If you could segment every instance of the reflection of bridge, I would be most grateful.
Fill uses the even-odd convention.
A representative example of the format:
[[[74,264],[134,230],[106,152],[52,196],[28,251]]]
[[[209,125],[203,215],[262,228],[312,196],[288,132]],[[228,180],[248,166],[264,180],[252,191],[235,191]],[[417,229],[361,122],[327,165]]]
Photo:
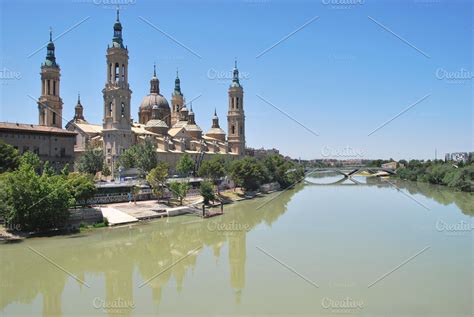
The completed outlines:
[[[352,177],[361,172],[365,172],[373,176],[387,176],[396,174],[395,170],[388,168],[377,167],[357,166],[341,166],[343,167],[338,167],[316,168],[312,170],[306,172],[305,178],[305,183],[312,185],[358,185],[363,184]],[[344,177],[334,182],[325,184],[319,183],[315,183],[308,180],[306,178],[312,174],[320,172],[331,172],[340,174]],[[349,180],[353,183],[345,183],[346,180]]]

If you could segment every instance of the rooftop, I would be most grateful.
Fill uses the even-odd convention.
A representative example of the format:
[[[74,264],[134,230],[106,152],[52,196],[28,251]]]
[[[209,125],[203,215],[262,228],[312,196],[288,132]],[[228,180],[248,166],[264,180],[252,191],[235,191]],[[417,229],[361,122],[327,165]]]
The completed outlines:
[[[77,134],[77,133],[63,129],[53,127],[38,125],[30,124],[16,123],[4,122],[0,122],[0,130],[7,131],[25,132],[32,133],[52,134],[63,135],[73,136]]]

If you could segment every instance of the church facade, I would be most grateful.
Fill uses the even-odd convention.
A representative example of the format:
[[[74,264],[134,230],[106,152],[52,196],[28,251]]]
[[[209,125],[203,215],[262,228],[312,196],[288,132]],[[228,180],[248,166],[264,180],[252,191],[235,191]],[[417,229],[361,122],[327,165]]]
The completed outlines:
[[[74,118],[67,123],[66,129],[77,134],[75,146],[76,159],[90,146],[103,148],[106,163],[112,171],[117,169],[120,155],[129,147],[145,140],[151,140],[156,146],[158,159],[169,163],[172,168],[183,154],[187,153],[197,161],[205,160],[216,154],[222,154],[232,158],[237,158],[245,154],[245,121],[243,97],[243,88],[239,81],[239,72],[235,63],[233,74],[233,78],[228,91],[227,134],[220,126],[216,109],[210,121],[210,127],[205,133],[196,122],[192,104],[187,104],[181,88],[181,82],[177,71],[174,90],[171,94],[171,106],[160,90],[160,82],[156,74],[156,66],[154,66],[153,75],[150,81],[150,93],[142,98],[138,113],[138,122],[134,122],[131,116],[131,98],[132,92],[128,80],[128,49],[124,44],[122,33],[122,26],[118,10],[111,44],[107,47],[106,59],[107,65],[105,86],[102,91],[103,97],[103,116],[102,125],[90,123],[84,117],[84,107],[78,97]],[[59,83],[60,73],[59,68],[49,67],[53,70],[42,71],[42,95],[38,103],[40,111],[39,118],[40,124],[61,128],[61,120],[57,118],[62,116],[62,101],[59,94]],[[48,49],[47,60],[53,67],[56,63],[53,46],[52,52]],[[51,105],[52,111],[41,108],[45,103]]]

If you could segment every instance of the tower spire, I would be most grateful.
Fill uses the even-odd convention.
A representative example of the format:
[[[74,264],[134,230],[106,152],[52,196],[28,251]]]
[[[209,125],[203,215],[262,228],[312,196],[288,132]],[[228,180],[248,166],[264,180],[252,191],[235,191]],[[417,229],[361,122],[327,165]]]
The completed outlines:
[[[84,120],[85,121],[83,114],[83,107],[80,100],[80,94],[78,91],[78,99],[76,107],[75,105],[75,110],[74,121]]]
[[[117,5],[117,12],[116,21],[113,28],[115,28],[114,29],[113,44],[112,42],[113,47],[124,48],[122,36],[122,27],[121,23],[119,19],[119,8]]]
[[[150,81],[150,93],[158,94],[160,93],[159,86],[159,81],[156,75],[156,65],[154,62],[154,70],[152,79]]]
[[[45,66],[57,66],[55,56],[55,46],[53,41],[52,40],[52,29],[50,26],[49,35],[49,42],[47,45],[47,54],[45,64]]]
[[[180,81],[178,71],[178,67],[176,70],[176,75],[175,84],[174,93],[172,94],[182,95],[180,87]]]
[[[237,60],[235,57],[233,73],[233,77],[231,86],[234,87],[240,87],[239,78],[239,72],[237,66]]]
[[[215,107],[214,115],[212,119],[212,128],[220,128],[219,124],[219,120],[217,114],[216,109]]]

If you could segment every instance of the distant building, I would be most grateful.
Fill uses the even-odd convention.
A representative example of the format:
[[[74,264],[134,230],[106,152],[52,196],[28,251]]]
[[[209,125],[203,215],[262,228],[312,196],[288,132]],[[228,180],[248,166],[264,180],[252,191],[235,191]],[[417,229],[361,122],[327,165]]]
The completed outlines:
[[[382,168],[391,169],[396,169],[397,167],[397,162],[393,161],[391,162],[385,163],[381,165]]]
[[[453,153],[447,153],[445,156],[445,161],[450,161],[461,162],[461,161],[465,163],[466,162],[469,160],[469,154],[466,152],[457,152]]]
[[[264,149],[263,147],[259,149],[250,148],[246,148],[246,155],[255,157],[258,159],[263,158],[270,155],[280,155],[279,150],[278,150],[274,148],[270,149]]]
[[[74,145],[76,138],[76,133],[55,127],[27,124],[0,122],[0,140],[15,147],[21,155],[27,151],[37,154],[42,161],[49,161],[52,166],[59,172],[67,162],[72,170],[74,162]]]

